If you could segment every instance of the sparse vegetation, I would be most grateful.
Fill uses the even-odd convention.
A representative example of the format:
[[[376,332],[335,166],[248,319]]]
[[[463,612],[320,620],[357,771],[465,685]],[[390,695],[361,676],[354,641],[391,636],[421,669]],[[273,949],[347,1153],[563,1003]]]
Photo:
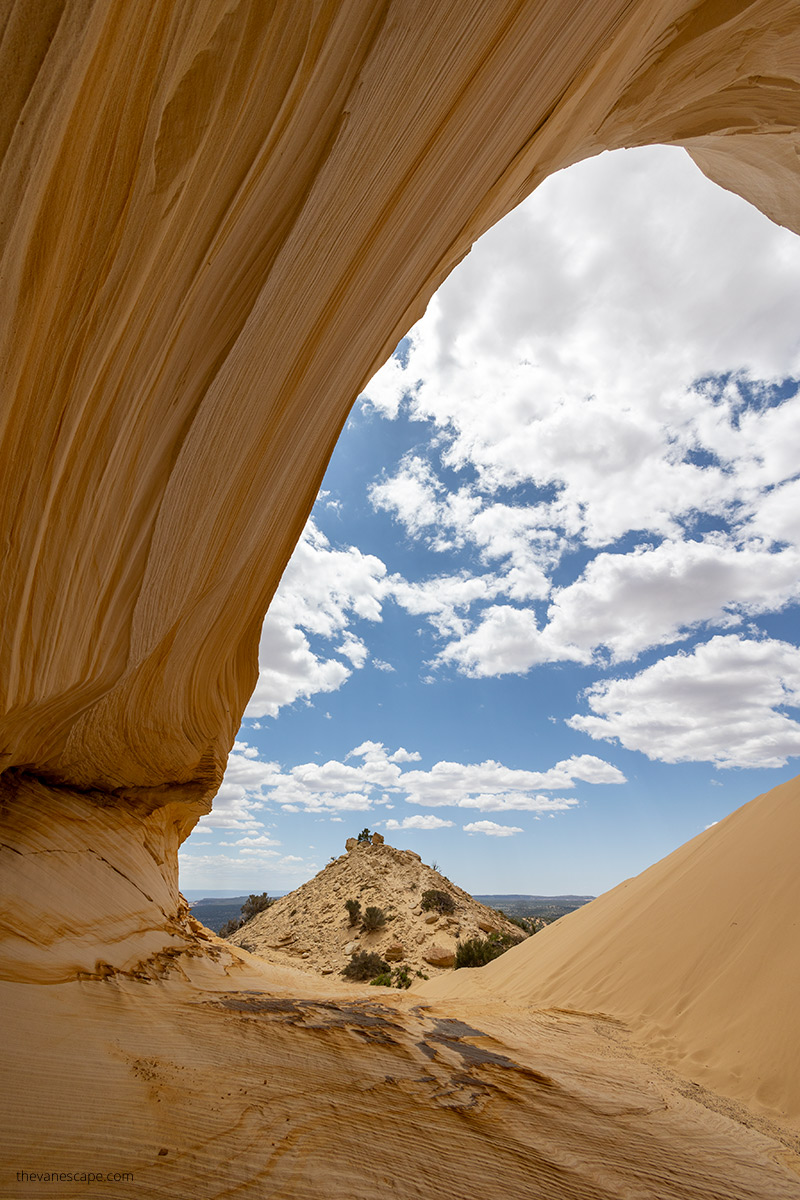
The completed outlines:
[[[371,986],[380,986],[393,987],[399,989],[406,989],[411,986],[412,980],[407,967],[405,966],[399,966],[390,971],[384,972],[371,980]]]
[[[355,899],[347,899],[344,906],[347,910],[350,926],[355,927],[359,922],[361,918],[361,905],[359,900]]]
[[[219,931],[219,936],[226,938],[230,937],[260,912],[264,911],[277,901],[273,898],[270,898],[266,892],[259,895],[251,894],[241,907],[242,918],[229,920]]]
[[[357,835],[357,843],[370,843],[371,839],[371,831],[366,827]]]
[[[453,897],[447,892],[441,889],[428,889],[422,893],[421,904],[422,911],[435,911],[442,915],[448,915],[453,913],[456,908],[456,903]]]
[[[265,892],[259,895],[251,894],[242,906],[242,924],[244,924],[258,914],[271,906],[275,901]]]
[[[386,974],[390,974],[391,966],[375,952],[359,951],[352,958],[349,964],[340,973],[347,979],[358,981],[367,981]]]
[[[456,946],[454,969],[480,967],[497,958],[512,946],[519,944],[519,940],[515,940],[511,936],[497,933],[491,933],[485,938],[478,936],[458,942]]]
[[[536,918],[530,917],[519,917],[505,912],[501,909],[495,910],[508,921],[521,929],[527,935],[531,935],[535,933],[539,927],[536,922]]]
[[[514,916],[525,919],[534,918],[539,929],[566,914],[576,910],[593,898],[588,896],[565,896],[543,897],[519,895],[476,894],[474,899],[488,907],[500,910],[508,917]]]
[[[371,905],[366,908],[363,914],[361,927],[363,931],[369,933],[378,931],[384,928],[387,922],[387,916],[383,909],[377,906]]]

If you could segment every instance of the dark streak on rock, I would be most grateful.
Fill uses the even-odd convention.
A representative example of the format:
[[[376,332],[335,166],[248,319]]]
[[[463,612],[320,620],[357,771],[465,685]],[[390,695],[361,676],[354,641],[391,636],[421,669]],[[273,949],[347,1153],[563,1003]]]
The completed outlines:
[[[402,1031],[402,1027],[395,1022],[387,1019],[382,1013],[393,1011],[374,1006],[360,1006],[355,1004],[262,997],[251,993],[240,996],[230,996],[214,1002],[214,1006],[255,1016],[263,1014],[288,1017],[290,1024],[297,1025],[310,1029],[351,1028],[366,1031],[382,1032],[388,1037],[388,1030]]]
[[[490,1065],[513,1071],[545,1088],[556,1087],[554,1080],[549,1076],[522,1065],[503,1055],[460,1041],[465,1037],[484,1037],[488,1035],[456,1019],[435,1019],[435,1031],[427,1035],[427,1041],[444,1045],[459,1054],[469,1067]],[[425,1052],[432,1058],[429,1047]]]

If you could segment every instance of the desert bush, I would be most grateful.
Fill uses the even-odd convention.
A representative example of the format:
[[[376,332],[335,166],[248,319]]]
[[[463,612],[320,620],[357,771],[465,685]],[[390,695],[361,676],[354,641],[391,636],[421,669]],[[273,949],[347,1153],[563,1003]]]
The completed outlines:
[[[376,953],[362,950],[355,954],[348,965],[342,970],[341,974],[348,979],[359,981],[370,980],[378,976],[390,973],[391,969],[389,964]]]
[[[393,986],[399,989],[406,989],[411,986],[412,980],[407,967],[405,966],[395,967],[393,974]]]
[[[506,935],[492,933],[485,938],[478,936],[457,942],[455,956],[454,969],[480,967],[497,958],[518,941]]]
[[[399,966],[390,971],[384,972],[377,976],[371,980],[371,986],[380,986],[393,987],[399,989],[406,989],[411,986],[412,980],[406,966]]]
[[[242,924],[246,923],[259,913],[266,910],[270,906],[275,903],[275,899],[269,898],[266,892],[259,895],[251,894],[241,907],[242,917]]]
[[[370,843],[371,837],[371,831],[366,827],[357,835],[357,843]]]
[[[348,914],[350,927],[356,926],[361,918],[361,905],[359,900],[355,899],[348,899],[344,905]]]
[[[430,889],[422,892],[421,905],[423,911],[436,911],[443,915],[448,915],[454,912],[456,908],[456,904],[454,899],[450,894],[443,890],[439,889]]]
[[[382,908],[375,906],[368,906],[365,910],[362,919],[362,923],[361,927],[364,932],[374,932],[384,928],[387,922],[386,914]]]
[[[242,922],[237,919],[230,919],[219,931],[219,937],[228,938],[238,930],[241,926]]]

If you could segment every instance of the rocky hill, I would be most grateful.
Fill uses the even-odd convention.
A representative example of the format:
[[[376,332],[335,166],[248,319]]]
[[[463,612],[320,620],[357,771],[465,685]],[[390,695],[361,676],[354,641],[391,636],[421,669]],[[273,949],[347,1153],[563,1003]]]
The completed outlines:
[[[339,973],[359,950],[375,951],[386,961],[432,977],[452,969],[457,941],[494,932],[523,941],[525,933],[495,910],[480,903],[433,868],[424,864],[416,853],[386,845],[378,834],[369,843],[348,839],[346,853],[330,863],[312,879],[252,919],[229,940],[274,963],[300,966],[324,975]],[[351,925],[345,903],[349,900],[359,901],[362,913],[371,905],[382,909],[386,915],[386,926],[371,933],[360,930],[361,921]],[[455,903],[451,914],[423,909],[423,893],[430,889],[447,893]]]

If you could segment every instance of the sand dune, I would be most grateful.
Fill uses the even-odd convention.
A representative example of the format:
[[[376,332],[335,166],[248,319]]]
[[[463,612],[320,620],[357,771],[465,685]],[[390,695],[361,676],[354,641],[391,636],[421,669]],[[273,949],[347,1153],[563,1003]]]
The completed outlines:
[[[800,872],[797,868],[797,848],[800,843],[800,781],[799,777],[755,799],[639,875],[564,918],[484,968],[432,980],[421,988],[430,996],[497,998],[517,1003],[604,1013],[624,1021],[655,1056],[702,1084],[800,1125]]]

